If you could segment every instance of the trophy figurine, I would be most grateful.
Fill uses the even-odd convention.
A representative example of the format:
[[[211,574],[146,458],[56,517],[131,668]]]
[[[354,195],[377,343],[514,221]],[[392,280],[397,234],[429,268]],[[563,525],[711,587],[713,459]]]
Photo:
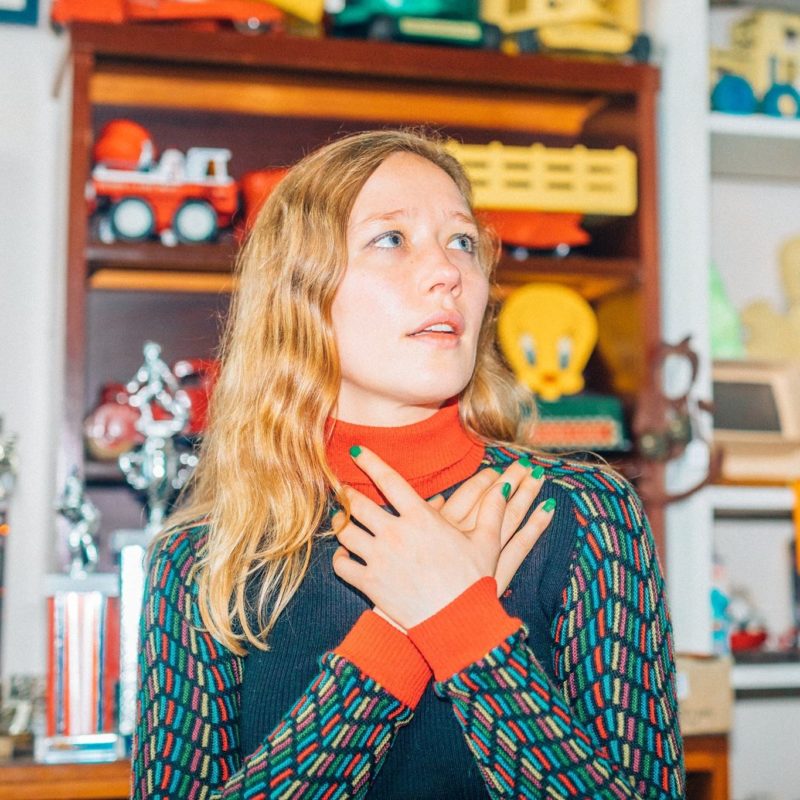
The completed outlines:
[[[16,451],[16,438],[12,435],[3,435],[3,421],[0,417],[0,625],[3,617],[2,605],[5,582],[5,548],[9,533],[8,512],[10,498],[15,488],[18,469]],[[0,642],[2,633],[0,628]]]
[[[189,406],[179,387],[178,380],[161,357],[161,347],[153,342],[146,342],[143,349],[144,362],[127,388],[130,394],[129,403],[140,412],[135,428],[145,437],[143,444],[119,457],[118,462],[131,487],[145,494],[148,513],[146,530],[151,536],[162,527],[171,498],[187,481],[197,461],[195,454],[178,452],[174,441],[186,428],[189,417]]]
[[[56,509],[69,523],[68,546],[71,555],[70,578],[83,578],[95,571],[98,560],[98,554],[95,537],[99,530],[101,516],[97,507],[86,494],[84,483],[80,478],[77,469],[73,469],[66,481],[63,492]]]

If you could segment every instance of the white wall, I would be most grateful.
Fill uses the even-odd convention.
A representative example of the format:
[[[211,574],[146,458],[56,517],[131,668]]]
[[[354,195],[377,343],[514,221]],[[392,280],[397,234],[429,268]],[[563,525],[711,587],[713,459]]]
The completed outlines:
[[[664,340],[674,344],[690,334],[703,368],[697,382],[698,398],[710,397],[708,314],[709,196],[708,180],[710,152],[706,123],[708,103],[703,77],[707,70],[707,0],[648,0],[645,5],[647,29],[653,34],[663,76],[659,108],[659,157],[662,323]],[[707,652],[711,645],[710,580],[712,509],[703,493],[667,507],[667,581],[677,651]],[[667,477],[669,491],[678,492],[696,484],[706,474],[708,453],[702,445],[689,446],[684,457],[669,465]]]
[[[41,22],[38,28],[0,24],[0,416],[4,417],[5,431],[17,433],[20,471],[17,489],[11,503],[6,562],[6,587],[2,626],[2,677],[15,673],[44,674],[46,629],[42,585],[44,572],[52,567],[57,429],[62,380],[64,236],[66,185],[66,97],[53,98],[53,88],[66,43]],[[46,2],[41,15],[46,18]]]

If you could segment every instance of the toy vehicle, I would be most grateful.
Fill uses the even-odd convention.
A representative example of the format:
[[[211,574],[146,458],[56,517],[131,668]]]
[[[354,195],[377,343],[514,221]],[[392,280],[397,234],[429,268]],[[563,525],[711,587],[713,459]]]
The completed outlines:
[[[105,241],[122,240],[136,242],[159,236],[165,244],[210,242],[216,239],[220,228],[229,226],[238,207],[238,184],[228,175],[227,165],[232,153],[222,148],[191,148],[185,153],[169,148],[156,161],[152,141],[141,127],[126,120],[114,120],[105,127],[95,146],[96,164],[92,171],[88,189],[90,209],[101,211],[100,238]]]
[[[333,35],[354,36],[365,36],[370,39],[452,44],[493,49],[499,48],[502,36],[498,27],[480,19],[478,0],[341,0],[334,2],[328,0],[326,7],[330,15]]]
[[[275,4],[254,0],[54,0],[51,11],[51,20],[55,25],[62,26],[74,21],[123,23],[128,22],[190,22],[210,24],[229,23],[242,32],[256,32],[282,29],[285,15]]]
[[[589,149],[580,145],[570,148],[551,148],[538,143],[528,147],[508,146],[496,141],[486,145],[469,145],[450,141],[447,148],[463,164],[472,184],[475,207],[515,256],[525,258],[529,251],[550,251],[565,257],[574,247],[588,245],[592,238],[581,226],[584,215],[625,216],[634,213],[637,205],[636,156],[624,147],[608,150]]]
[[[515,41],[518,49],[524,52],[555,51],[589,52],[617,55],[631,54],[637,61],[646,62],[650,54],[650,39],[640,32],[640,0],[518,0],[481,0],[481,16],[485,21],[498,26],[504,34]]]
[[[569,148],[552,148],[536,143],[528,147],[508,146],[496,141],[486,145],[462,144],[451,140],[446,147],[463,165],[473,186],[475,207],[481,209],[529,210],[620,216],[633,215],[637,206],[636,155],[622,145],[612,150],[589,149],[582,145]]]
[[[791,118],[800,116],[800,94],[794,84],[800,74],[800,14],[781,11],[763,11],[753,12],[734,24],[731,29],[732,48],[728,49],[712,48],[710,59],[712,75],[712,109],[732,113],[750,113],[757,111],[771,115]]]
[[[84,437],[87,451],[94,458],[100,460],[114,460],[143,442],[144,437],[135,426],[141,415],[140,410],[129,403],[131,392],[125,384],[114,382],[105,384],[101,388],[98,402],[84,421]],[[207,424],[208,402],[218,375],[219,363],[213,360],[197,359],[181,359],[170,368],[180,384],[175,396],[188,407],[188,420],[182,435],[192,438],[202,434]],[[168,418],[166,412],[156,403],[151,403],[151,411],[154,419]]]

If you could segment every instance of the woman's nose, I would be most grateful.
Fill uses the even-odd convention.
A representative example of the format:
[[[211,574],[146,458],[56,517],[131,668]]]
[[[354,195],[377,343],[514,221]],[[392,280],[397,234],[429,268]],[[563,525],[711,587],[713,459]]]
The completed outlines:
[[[458,295],[462,286],[462,273],[460,267],[449,258],[449,251],[442,248],[437,248],[426,261],[426,268],[423,273],[423,280],[427,291],[441,291]]]

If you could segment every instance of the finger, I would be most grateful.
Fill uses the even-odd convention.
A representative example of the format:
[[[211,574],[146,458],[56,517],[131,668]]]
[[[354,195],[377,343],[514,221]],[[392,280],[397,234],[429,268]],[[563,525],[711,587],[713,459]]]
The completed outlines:
[[[540,477],[535,477],[528,471],[509,499],[504,517],[501,533],[501,545],[505,546],[523,521],[530,510],[544,482],[544,472],[535,473]]]
[[[528,475],[533,467],[531,462],[524,457],[516,461],[511,462],[505,469],[494,467],[487,471],[494,474],[494,482],[501,484],[507,482],[511,484],[511,499],[515,495],[519,486]],[[465,516],[458,522],[462,530],[471,530],[476,526],[478,510],[485,494],[489,491],[494,484],[490,482],[482,495]],[[514,505],[514,510],[517,514],[516,521],[510,531],[515,531],[525,514],[519,515]],[[524,511],[526,512],[533,501],[533,496]]]
[[[446,502],[444,496],[440,494],[438,494],[428,500],[428,503],[434,510],[439,511],[444,507]]]
[[[357,556],[366,562],[369,562],[369,555],[374,538],[371,534],[351,522],[343,527],[336,534],[337,540],[351,553]]]
[[[336,575],[355,588],[363,592],[363,587],[366,568],[350,557],[346,548],[340,546],[334,553],[332,559],[332,566]]]
[[[424,502],[417,493],[401,475],[366,447],[354,446],[350,452],[357,466],[364,471],[391,504],[401,515],[418,508],[420,503]]]
[[[510,583],[520,566],[552,520],[555,508],[555,500],[550,498],[539,505],[532,513],[523,527],[513,535],[501,551],[495,574],[498,587],[498,596],[502,594]]]
[[[473,538],[483,538],[486,544],[500,548],[500,534],[503,517],[512,488],[511,482],[495,483],[486,493],[480,505],[476,525],[473,532]]]
[[[477,504],[485,492],[498,479],[498,473],[492,468],[485,468],[480,471],[461,484],[445,502],[441,511],[442,515],[451,523],[458,523],[465,519]]]
[[[381,530],[388,520],[394,519],[394,516],[372,500],[350,486],[344,486],[344,492],[350,505],[350,514],[362,525],[374,534]]]

